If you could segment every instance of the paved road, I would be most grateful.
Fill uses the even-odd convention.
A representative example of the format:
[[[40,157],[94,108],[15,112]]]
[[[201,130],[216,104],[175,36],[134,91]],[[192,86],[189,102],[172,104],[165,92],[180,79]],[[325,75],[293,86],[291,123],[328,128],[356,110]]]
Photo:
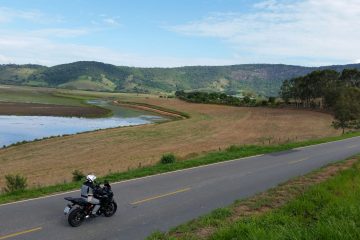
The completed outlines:
[[[267,189],[296,176],[302,175],[329,163],[344,159],[354,155],[360,153],[360,137],[277,153],[247,158],[149,177],[114,184],[113,188],[118,205],[118,211],[116,215],[110,218],[101,217],[89,220],[77,229],[69,226],[62,213],[65,205],[64,196],[79,196],[79,191],[65,194],[0,206],[0,240],[7,239],[47,240],[62,239],[100,239],[143,239],[155,230],[167,230],[172,227],[209,212],[216,208],[229,205],[235,200],[250,196]]]

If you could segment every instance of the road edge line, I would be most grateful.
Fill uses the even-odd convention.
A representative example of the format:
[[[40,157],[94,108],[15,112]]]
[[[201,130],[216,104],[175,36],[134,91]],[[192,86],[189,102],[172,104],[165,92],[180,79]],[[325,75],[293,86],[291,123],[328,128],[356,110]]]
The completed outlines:
[[[356,136],[352,137],[344,139],[332,141],[328,142],[315,144],[301,147],[294,148],[294,150],[299,150],[308,148],[321,145],[329,144],[337,142],[339,142],[355,138],[360,138],[360,136]]]

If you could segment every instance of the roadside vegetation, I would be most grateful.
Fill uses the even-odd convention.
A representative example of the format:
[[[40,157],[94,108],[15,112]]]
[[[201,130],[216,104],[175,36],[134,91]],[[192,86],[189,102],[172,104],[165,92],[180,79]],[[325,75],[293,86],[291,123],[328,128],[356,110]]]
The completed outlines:
[[[84,178],[86,177],[84,173],[79,170],[74,170],[72,173],[72,181],[74,182],[78,182],[86,179]]]
[[[161,158],[160,163],[163,164],[171,164],[176,162],[176,158],[174,154],[170,153],[168,153],[164,154]]]
[[[24,177],[18,174],[15,175],[9,174],[5,176],[6,183],[6,187],[4,188],[4,192],[9,193],[11,193],[25,190],[27,186],[27,179]]]
[[[237,201],[229,207],[217,209],[211,213],[174,228],[167,233],[156,232],[150,236],[149,240],[199,240],[258,239],[360,239],[359,219],[360,209],[359,205],[360,199],[360,156],[347,160],[332,164],[314,172],[291,180],[267,191],[246,199]]]
[[[99,181],[107,180],[113,182],[125,180],[147,176],[183,169],[209,164],[245,157],[268,153],[283,151],[295,148],[344,139],[352,137],[360,136],[360,133],[354,132],[339,136],[301,142],[295,142],[279,145],[253,146],[231,146],[225,150],[208,153],[203,156],[194,158],[186,161],[176,161],[176,157],[172,154],[165,154],[156,165],[150,166],[143,166],[139,165],[138,168],[124,172],[112,173],[99,177]],[[33,198],[51,194],[61,192],[77,189],[80,187],[84,175],[79,169],[72,172],[73,177],[71,182],[65,182],[60,184],[42,187],[41,186],[24,189],[20,189],[9,192],[4,191],[0,196],[0,204],[25,199]]]

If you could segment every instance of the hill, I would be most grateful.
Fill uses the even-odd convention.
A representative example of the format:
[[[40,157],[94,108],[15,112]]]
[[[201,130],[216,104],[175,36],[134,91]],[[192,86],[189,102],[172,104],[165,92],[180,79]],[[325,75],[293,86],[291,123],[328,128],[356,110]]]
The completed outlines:
[[[143,68],[119,66],[97,62],[80,61],[72,63],[58,65],[51,67],[30,64],[24,65],[16,65],[12,64],[0,65],[0,84],[58,87],[62,88],[104,91],[127,92],[147,93],[150,92],[170,92],[181,90],[219,91],[231,94],[236,94],[240,92],[255,92],[261,95],[268,96],[273,96],[278,94],[281,85],[284,80],[307,74],[318,69],[333,69],[337,71],[341,71],[346,68],[355,68],[360,69],[360,64],[326,66],[318,68],[286,65],[280,64],[251,64],[224,66],[194,66],[171,68]]]

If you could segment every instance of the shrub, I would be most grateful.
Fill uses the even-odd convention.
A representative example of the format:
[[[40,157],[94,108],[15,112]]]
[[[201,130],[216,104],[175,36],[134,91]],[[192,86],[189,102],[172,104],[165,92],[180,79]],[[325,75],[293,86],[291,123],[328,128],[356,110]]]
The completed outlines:
[[[243,101],[245,104],[249,104],[251,100],[249,96],[245,96],[243,99]]]
[[[76,182],[79,181],[80,181],[85,178],[85,174],[79,170],[75,170],[72,172],[73,178],[72,176],[72,180]]]
[[[160,163],[163,164],[167,164],[174,163],[176,160],[176,158],[174,154],[170,153],[166,154],[164,154],[161,158]]]
[[[269,97],[268,100],[269,104],[274,105],[276,102],[276,98],[274,97]]]
[[[5,176],[6,184],[6,186],[4,190],[5,192],[10,193],[12,192],[25,190],[27,186],[27,179],[24,177],[18,174],[15,175],[9,174]]]
[[[262,106],[267,106],[268,105],[268,101],[264,100],[262,100],[261,103]]]
[[[241,147],[236,145],[232,145],[230,146],[225,150],[229,152],[235,151],[238,151],[240,148]]]

